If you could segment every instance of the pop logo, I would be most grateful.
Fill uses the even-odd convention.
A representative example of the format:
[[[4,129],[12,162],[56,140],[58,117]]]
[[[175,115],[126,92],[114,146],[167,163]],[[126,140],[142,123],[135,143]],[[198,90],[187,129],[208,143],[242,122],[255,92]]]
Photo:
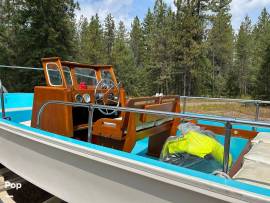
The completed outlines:
[[[18,189],[22,188],[22,184],[20,183],[12,183],[8,181],[5,181],[5,188],[8,189],[13,189],[20,190]]]

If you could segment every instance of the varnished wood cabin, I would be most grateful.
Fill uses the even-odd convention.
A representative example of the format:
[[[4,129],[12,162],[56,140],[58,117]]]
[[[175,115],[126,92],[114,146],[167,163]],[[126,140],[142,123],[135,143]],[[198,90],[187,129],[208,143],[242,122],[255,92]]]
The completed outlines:
[[[118,84],[112,65],[90,65],[67,61],[63,61],[58,57],[42,59],[42,62],[47,86],[36,86],[34,92],[34,99],[32,121],[31,123],[32,127],[37,127],[37,115],[40,108],[45,102],[52,100],[56,100],[68,102],[89,103],[126,107],[165,111],[170,112],[180,112],[180,102],[178,96],[143,97],[126,99],[126,94],[124,88]],[[128,113],[98,109],[95,109],[93,114],[92,143],[130,152],[133,148],[137,140],[149,137],[148,150],[148,154],[154,156],[159,156],[162,147],[168,136],[176,134],[179,119],[144,114]],[[80,140],[87,141],[88,119],[88,109],[81,107],[73,107],[56,104],[52,104],[47,107],[43,113],[40,127],[44,130],[54,133]]]

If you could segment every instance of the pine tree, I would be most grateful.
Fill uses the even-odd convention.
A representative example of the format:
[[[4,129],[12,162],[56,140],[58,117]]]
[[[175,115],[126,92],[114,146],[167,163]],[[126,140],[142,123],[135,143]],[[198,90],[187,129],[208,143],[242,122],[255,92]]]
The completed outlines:
[[[77,33],[76,33],[78,37],[78,51],[77,55],[76,60],[81,61],[83,63],[88,63],[86,62],[90,60],[88,58],[87,60],[87,55],[88,39],[88,33],[89,29],[88,28],[89,24],[87,18],[86,18],[82,16],[81,17],[77,25],[78,29],[77,28]]]
[[[130,34],[130,44],[133,54],[135,62],[135,65],[138,67],[143,67],[143,63],[144,47],[144,39],[142,27],[140,21],[138,17],[136,16],[133,21],[132,26]]]
[[[270,100],[270,82],[269,78],[270,72],[270,44],[269,41],[263,57],[263,61],[261,66],[259,72],[257,79],[256,88],[255,94],[257,98],[265,100]]]
[[[103,31],[100,23],[98,15],[97,14],[94,16],[92,16],[89,25],[86,19],[82,19],[81,21],[80,38],[79,45],[80,43],[80,50],[79,48],[80,55],[79,59],[81,62],[93,64],[103,63],[104,59],[103,53],[104,51],[103,35]]]
[[[260,64],[260,62],[259,60],[262,58],[259,56],[263,56],[263,54],[266,49],[270,34],[270,16],[266,9],[267,8],[264,8],[261,13],[261,14],[258,19],[258,21],[255,25],[255,27],[253,33],[255,44],[255,49],[254,53],[256,58],[258,58],[258,62],[257,60],[256,62]]]
[[[252,35],[253,39],[252,56],[252,67],[254,68],[255,74],[257,73],[261,66],[263,61],[263,57],[267,47],[268,42],[270,39],[270,16],[266,9],[267,8],[264,8],[261,13],[261,14],[258,19],[258,22],[255,24],[254,29]]]
[[[162,0],[156,0],[153,13],[149,10],[144,20],[143,25],[145,44],[145,58],[144,62],[147,73],[147,78],[149,85],[149,94],[154,94],[157,92],[162,92],[165,94],[169,94],[170,90],[169,86],[171,74],[171,64],[172,56],[171,58],[172,48],[171,44],[174,42],[169,37],[173,36],[172,29],[173,24],[174,16],[173,12],[168,7],[166,3]]]
[[[156,0],[154,7],[154,19],[155,19],[154,23],[155,27],[154,31],[155,35],[153,35],[153,39],[154,41],[153,46],[152,57],[153,63],[149,65],[149,70],[152,78],[154,82],[153,83],[153,93],[157,92],[161,92],[165,94],[169,91],[168,90],[166,82],[169,76],[165,73],[168,73],[167,68],[168,68],[167,63],[167,42],[168,44],[167,38],[165,35],[165,25],[166,27],[165,21],[167,14],[167,6],[163,0]]]
[[[175,67],[175,71],[179,75],[175,75],[178,79],[183,81],[181,87],[182,87],[180,93],[184,95],[191,95],[192,93],[201,92],[200,88],[196,84],[203,81],[201,76],[204,72],[205,67],[207,67],[207,60],[204,53],[204,49],[203,40],[205,37],[204,33],[205,19],[204,14],[206,7],[205,1],[196,1],[180,0],[175,2],[175,6],[177,7],[176,15],[175,52],[175,57],[174,61],[176,62]]]
[[[104,42],[106,57],[106,63],[111,64],[112,62],[112,51],[114,43],[115,37],[115,23],[112,15],[110,14],[108,14],[105,20],[104,37]]]
[[[116,34],[114,44],[112,51],[113,65],[115,66],[116,74],[118,77],[118,81],[121,81],[124,85],[127,94],[132,95],[138,95],[136,92],[136,87],[137,75],[134,66],[134,64],[132,52],[129,46],[128,47],[127,32],[124,24],[121,20],[119,23],[118,29],[116,30]]]
[[[147,67],[150,66],[152,62],[152,58],[154,39],[154,31],[155,27],[154,22],[154,16],[150,9],[148,9],[148,11],[145,18],[144,17],[143,25],[143,29],[144,47],[145,53],[143,57],[143,60],[145,68],[149,68]]]
[[[68,0],[60,1],[56,0],[46,1],[28,0],[23,2],[18,12],[19,14],[18,23],[23,27],[17,37],[21,48],[21,59],[18,63],[32,66],[39,64],[41,57],[59,56],[65,59],[72,59],[74,54],[74,48],[75,20],[75,10],[78,5],[72,0]]]
[[[16,36],[19,29],[19,24],[15,22],[18,17],[18,9],[17,5],[20,3],[17,1],[9,1],[3,0],[1,1],[0,2],[0,50],[1,51],[0,58],[0,62],[3,64],[15,64],[17,63],[16,58],[17,60],[17,38]]]
[[[157,84],[153,82],[156,81],[158,77],[154,72],[153,74],[153,67],[155,67],[155,59],[154,55],[157,50],[155,50],[156,36],[156,30],[155,17],[151,10],[149,8],[148,11],[145,18],[144,17],[143,26],[144,46],[145,53],[143,58],[144,66],[145,69],[142,72],[141,70],[142,76],[144,72],[145,87],[144,92],[149,95],[155,94],[155,92],[158,92]]]
[[[231,71],[230,76],[235,78],[235,80],[234,81],[238,83],[236,88],[235,86],[234,91],[229,94],[235,96],[241,95],[239,96],[244,96],[248,94],[248,88],[250,87],[252,78],[252,51],[251,53],[252,47],[252,39],[251,35],[252,31],[251,21],[249,17],[245,17],[245,20],[241,24],[239,32],[237,36],[236,43],[236,56],[235,65],[233,71]],[[230,82],[234,83],[233,81]]]
[[[17,16],[17,12],[16,3],[18,2],[12,1],[14,2],[8,1],[0,1],[0,56],[0,64],[6,64],[11,65],[16,64],[17,56],[17,43],[16,34],[18,29],[18,25],[14,23]],[[19,82],[20,75],[15,73],[11,70],[0,68],[0,78],[2,82],[8,90],[9,91],[15,91],[16,89],[13,84],[14,80]]]
[[[57,0],[46,1],[28,0],[16,0],[12,1],[3,1],[3,6],[0,15],[5,18],[1,18],[1,29],[3,29],[0,38],[0,47],[5,47],[5,64],[11,65],[32,66],[40,67],[40,59],[44,57],[57,56],[63,57],[65,59],[69,59],[73,58],[74,52],[73,45],[74,45],[75,23],[74,12],[78,5],[72,0],[57,1]],[[42,82],[43,75],[32,71],[12,71],[20,76],[20,84],[18,84],[19,89],[15,89],[18,91],[32,91],[33,87],[41,82]],[[13,75],[13,78],[9,82],[16,80],[16,76]],[[9,87],[11,91],[13,87],[10,85]]]
[[[174,51],[175,41],[175,31],[176,33],[175,24],[175,14],[170,7],[167,10],[167,14],[165,18],[164,28],[164,35],[166,39],[166,49],[165,53],[166,59],[166,68],[163,69],[164,85],[165,89],[164,93],[169,94],[177,94],[180,92],[177,92],[175,83],[179,83],[176,81],[172,80],[174,79],[173,75],[175,74],[174,71],[175,64],[174,60],[174,56],[175,50]]]
[[[211,19],[212,24],[212,28],[209,32],[208,40],[209,50],[209,58],[212,62],[212,74],[213,72],[212,79],[212,94],[218,96],[226,94],[226,82],[228,75],[231,70],[233,63],[233,32],[231,24],[231,16],[229,13],[231,0],[223,0],[225,1],[214,0],[212,3],[212,11],[216,13]]]

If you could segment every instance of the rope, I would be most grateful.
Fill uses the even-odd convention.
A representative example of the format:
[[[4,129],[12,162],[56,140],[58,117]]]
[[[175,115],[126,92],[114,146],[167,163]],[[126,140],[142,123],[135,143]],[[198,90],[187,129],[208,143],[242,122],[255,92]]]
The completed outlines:
[[[212,175],[213,175],[227,179],[231,179],[231,177],[229,175],[222,171],[217,170],[213,172]]]
[[[4,68],[19,69],[32,70],[43,71],[43,68],[26,67],[20,66],[14,66],[0,65],[0,68]],[[75,73],[75,75],[76,75],[88,78],[95,79],[97,78],[93,76],[90,76],[78,73]],[[66,71],[64,70],[65,73],[69,73],[69,71]],[[58,71],[56,70],[49,70],[52,71]]]
[[[19,69],[34,70],[42,71],[44,69],[40,68],[29,67],[15,66],[14,66],[0,65],[0,68],[6,68]]]

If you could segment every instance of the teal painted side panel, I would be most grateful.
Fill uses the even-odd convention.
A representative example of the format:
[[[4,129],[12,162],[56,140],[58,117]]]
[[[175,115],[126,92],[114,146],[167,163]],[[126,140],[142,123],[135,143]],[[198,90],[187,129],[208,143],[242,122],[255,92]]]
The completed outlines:
[[[13,108],[28,107],[32,107],[33,103],[34,94],[32,93],[6,93],[4,94],[5,108]],[[0,100],[1,102],[1,97]],[[1,110],[1,106],[0,108]]]
[[[11,121],[18,123],[31,120],[32,116],[32,110],[23,110],[25,111],[21,111],[7,112],[6,115],[7,117],[11,118]],[[0,115],[1,117],[1,112]]]
[[[33,102],[34,93],[5,93],[4,96],[5,106],[6,111],[7,109],[6,116],[9,117],[10,117],[12,121],[19,123],[20,122],[31,120],[32,112],[33,111],[29,109],[32,108]],[[20,108],[27,108],[26,110],[22,109],[21,111]],[[0,116],[2,116],[2,115],[1,111],[0,112]],[[0,111],[1,110],[1,106],[0,105]],[[0,97],[0,101],[1,103],[1,99]]]

